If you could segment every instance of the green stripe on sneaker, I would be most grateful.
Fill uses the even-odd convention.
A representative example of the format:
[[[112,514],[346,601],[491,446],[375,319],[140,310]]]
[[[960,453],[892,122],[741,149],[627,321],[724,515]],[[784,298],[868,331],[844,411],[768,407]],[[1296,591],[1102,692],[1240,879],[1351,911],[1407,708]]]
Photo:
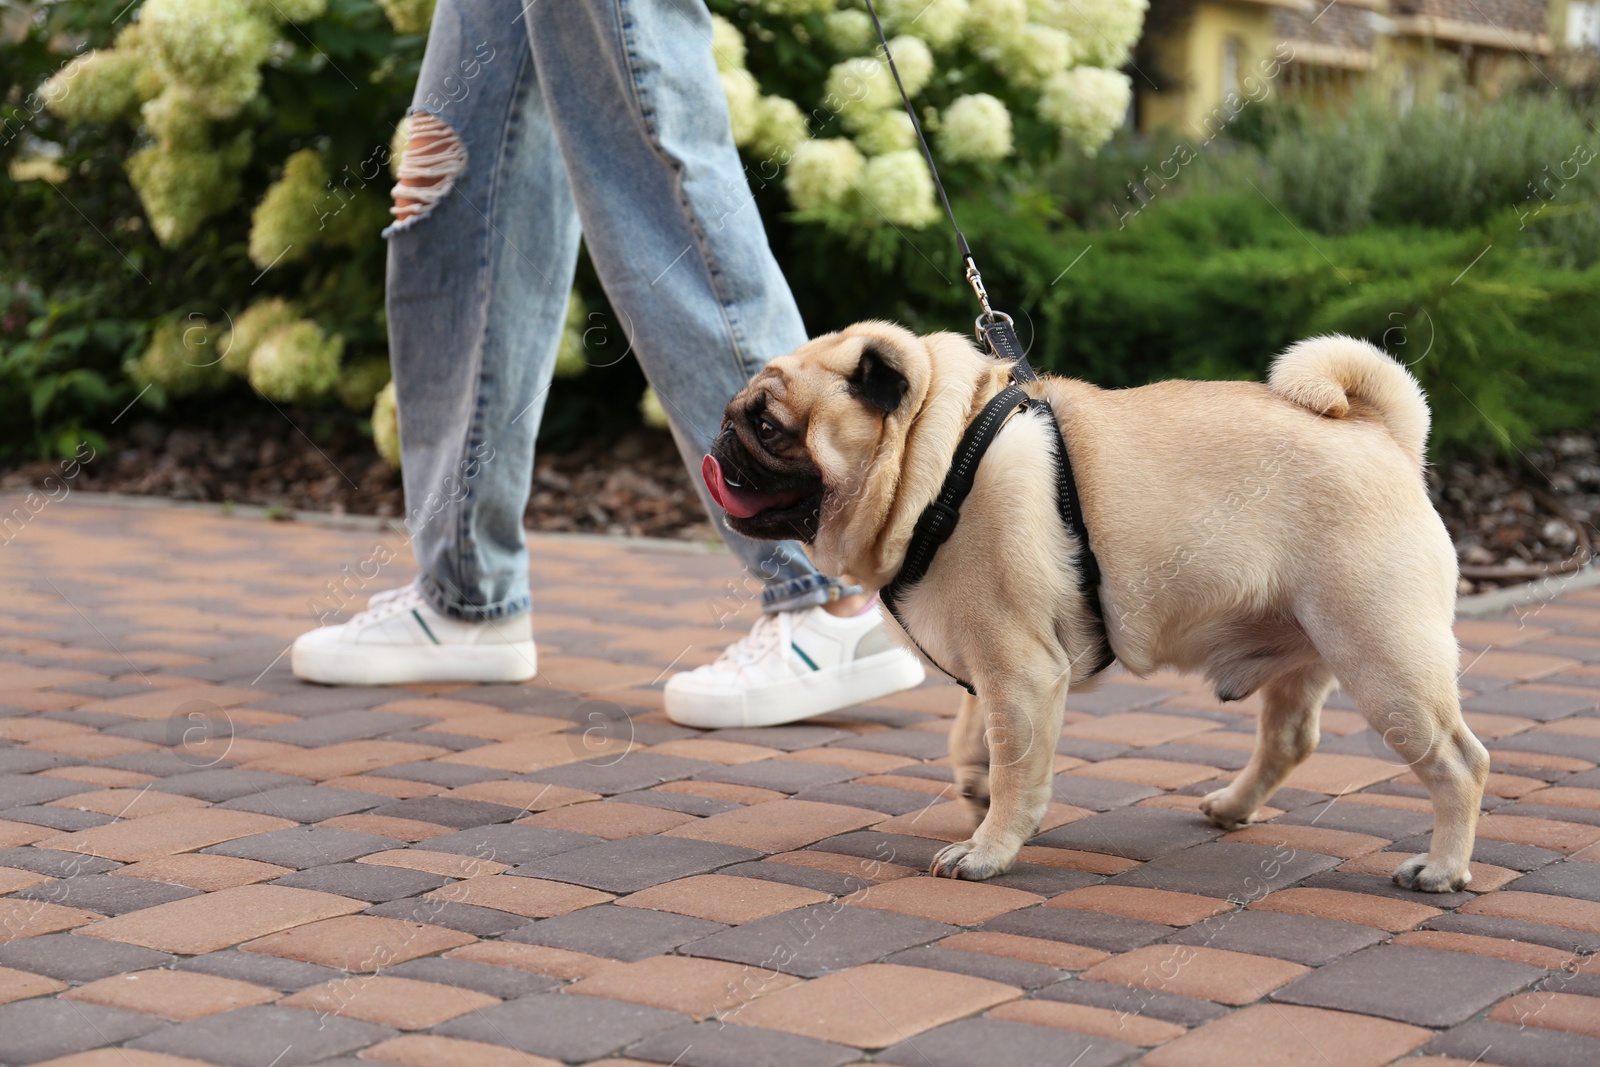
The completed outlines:
[[[419,625],[435,645],[441,644],[422,618],[417,610],[413,609],[411,613]]]
[[[791,641],[791,648],[814,672],[820,669],[816,663],[795,643]]]

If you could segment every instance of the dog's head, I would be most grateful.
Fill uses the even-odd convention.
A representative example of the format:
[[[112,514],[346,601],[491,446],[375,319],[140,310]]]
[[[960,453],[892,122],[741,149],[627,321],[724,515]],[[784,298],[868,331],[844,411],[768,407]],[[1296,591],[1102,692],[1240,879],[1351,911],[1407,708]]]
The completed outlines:
[[[729,404],[721,430],[701,470],[712,497],[726,510],[731,529],[760,540],[796,539],[814,546],[820,564],[869,578],[853,566],[861,548],[874,542],[889,519],[899,489],[917,460],[913,439],[929,413],[930,398],[951,392],[953,426],[958,437],[978,375],[990,364],[960,337],[946,333],[921,338],[899,326],[869,321],[816,339],[767,365]],[[951,452],[922,463],[932,471],[934,492]]]

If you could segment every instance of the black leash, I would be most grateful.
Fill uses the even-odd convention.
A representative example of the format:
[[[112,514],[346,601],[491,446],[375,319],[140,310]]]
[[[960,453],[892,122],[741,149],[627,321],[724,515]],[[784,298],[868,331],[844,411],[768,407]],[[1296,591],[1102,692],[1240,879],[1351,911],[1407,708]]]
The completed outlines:
[[[974,687],[938,664],[923,648],[901,618],[898,603],[904,592],[924,577],[938,549],[952,534],[960,516],[960,509],[975,484],[978,465],[1009,416],[1018,409],[1036,405],[1043,412],[1052,431],[1060,516],[1077,540],[1080,590],[1099,625],[1097,657],[1091,676],[1107,668],[1116,658],[1107,638],[1099,592],[1100,568],[1091,548],[1070,459],[1051,406],[1043,399],[1033,400],[1016,384],[1039,380],[1017,338],[1011,317],[992,308],[974,257],[957,222],[920,123],[906,91],[872,0],[865,3],[956,239],[966,275],[983,311],[975,322],[975,335],[990,353],[1011,365],[1011,384],[989,401],[967,428],[938,496],[918,517],[900,572],[879,592],[883,603],[923,656],[974,696]]]

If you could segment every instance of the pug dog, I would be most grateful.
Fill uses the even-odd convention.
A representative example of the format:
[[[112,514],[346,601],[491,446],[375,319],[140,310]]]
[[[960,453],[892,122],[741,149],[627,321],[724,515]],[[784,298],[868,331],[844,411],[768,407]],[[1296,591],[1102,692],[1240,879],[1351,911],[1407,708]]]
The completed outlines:
[[[938,875],[982,880],[1007,871],[1039,826],[1052,794],[1054,756],[1068,692],[1091,683],[1102,627],[1079,586],[1077,538],[1060,518],[1051,434],[1063,435],[1077,481],[1091,548],[1100,565],[1104,633],[1123,668],[1141,678],[1161,668],[1204,673],[1223,702],[1263,694],[1255,748],[1243,772],[1199,802],[1205,817],[1223,829],[1242,828],[1319,743],[1319,709],[1337,683],[1428,788],[1435,818],[1431,849],[1400,864],[1393,877],[1403,887],[1443,893],[1464,887],[1489,760],[1460,715],[1453,619],[1457,579],[1455,549],[1425,490],[1421,468],[1431,415],[1410,373],[1374,346],[1345,336],[1324,336],[1296,343],[1276,359],[1267,382],[1171,381],[1115,391],[1048,375],[1022,388],[1054,409],[1023,408],[1011,416],[984,457],[956,527],[922,580],[899,596],[904,625],[937,664],[974,684],[954,719],[949,745],[954,778],[977,823],[971,837],[942,849],[930,867]],[[939,492],[966,425],[1009,380],[1010,369],[955,333],[919,336],[888,322],[866,322],[817,338],[766,366],[731,402],[702,474],[733,529],[752,538],[803,540],[820,567],[880,590],[897,575],[918,517]]]

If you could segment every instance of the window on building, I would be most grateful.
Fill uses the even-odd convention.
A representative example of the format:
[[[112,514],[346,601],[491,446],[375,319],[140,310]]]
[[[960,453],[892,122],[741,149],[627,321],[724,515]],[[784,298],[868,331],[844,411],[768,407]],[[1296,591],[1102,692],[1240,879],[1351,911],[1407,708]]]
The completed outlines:
[[[1595,0],[1574,0],[1567,5],[1567,45],[1572,48],[1591,51],[1600,50],[1600,3]]]
[[[1222,95],[1224,106],[1231,110],[1237,106],[1240,84],[1240,67],[1241,45],[1237,38],[1229,37],[1224,39],[1222,61]]]

